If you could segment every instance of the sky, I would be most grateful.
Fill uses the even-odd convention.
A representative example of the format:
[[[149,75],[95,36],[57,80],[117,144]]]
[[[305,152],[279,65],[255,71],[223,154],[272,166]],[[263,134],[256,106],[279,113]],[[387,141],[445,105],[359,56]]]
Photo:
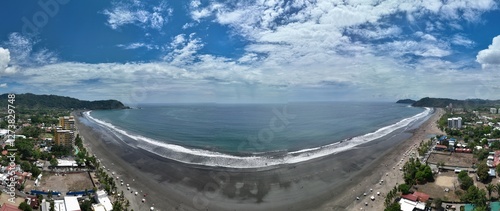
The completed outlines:
[[[116,99],[130,105],[145,103],[220,102],[235,103],[307,101],[393,101],[398,99],[430,97],[500,99],[500,52],[499,1],[487,0],[297,0],[185,0],[146,1],[56,0],[18,0],[3,2],[0,11],[0,92],[54,94],[89,100]]]

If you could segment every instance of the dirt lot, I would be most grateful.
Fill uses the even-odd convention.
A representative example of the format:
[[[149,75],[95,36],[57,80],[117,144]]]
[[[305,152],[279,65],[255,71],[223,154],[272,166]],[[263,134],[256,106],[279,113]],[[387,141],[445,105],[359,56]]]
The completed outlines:
[[[91,190],[93,187],[92,183],[87,173],[78,173],[64,174],[64,176],[60,174],[49,173],[45,173],[42,177],[42,181],[38,189],[59,191],[65,193],[68,191],[82,191],[86,189]]]
[[[422,185],[416,185],[418,191],[423,192],[429,194],[431,198],[440,198],[446,201],[460,201],[459,197],[455,193],[455,186],[456,190],[460,190],[459,184],[457,180],[457,175],[452,171],[447,172],[443,172],[439,174],[436,178],[435,182],[429,183]],[[445,188],[449,188],[449,192],[445,192]]]
[[[428,160],[428,163],[437,164],[440,162],[445,162],[443,163],[447,166],[460,167],[467,167],[467,168],[471,167],[473,163],[477,162],[477,161],[474,157],[473,159],[473,154],[469,153],[454,153],[436,152],[432,152]]]

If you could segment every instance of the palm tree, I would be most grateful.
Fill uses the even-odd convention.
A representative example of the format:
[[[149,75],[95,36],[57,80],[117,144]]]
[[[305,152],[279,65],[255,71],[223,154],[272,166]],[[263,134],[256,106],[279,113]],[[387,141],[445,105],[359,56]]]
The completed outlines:
[[[499,196],[500,199],[500,183],[498,183],[494,186],[497,186],[495,188],[498,196]]]
[[[497,186],[490,183],[487,185],[486,184],[486,188],[488,192],[488,195],[491,201],[491,193],[497,189]]]

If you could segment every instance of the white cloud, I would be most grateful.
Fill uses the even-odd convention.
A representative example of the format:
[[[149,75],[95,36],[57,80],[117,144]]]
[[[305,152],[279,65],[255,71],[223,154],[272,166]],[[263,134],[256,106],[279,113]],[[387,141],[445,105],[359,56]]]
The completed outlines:
[[[38,65],[49,64],[57,62],[57,56],[55,53],[43,48],[39,50],[34,51],[33,46],[37,43],[31,39],[24,36],[16,32],[9,35],[9,41],[5,42],[5,46],[9,49],[10,53],[11,63],[15,65]]]
[[[203,1],[190,1],[190,16],[194,21],[185,25],[185,29],[204,21],[228,26],[233,34],[240,35],[248,41],[240,58],[230,58],[201,53],[205,42],[195,34],[180,34],[172,38],[170,43],[161,48],[166,52],[162,62],[140,63],[109,63],[93,64],[66,62],[24,68],[21,82],[41,89],[50,86],[69,93],[84,87],[88,94],[122,96],[130,101],[135,101],[144,95],[167,96],[177,100],[187,96],[213,99],[224,94],[247,95],[266,95],[267,93],[301,89],[314,90],[318,89],[333,90],[337,93],[359,91],[365,98],[368,92],[376,96],[413,96],[418,97],[422,94],[438,97],[442,94],[461,94],[470,93],[466,87],[484,79],[484,75],[476,71],[472,74],[467,73],[467,65],[442,59],[453,53],[452,44],[468,46],[471,41],[464,36],[444,37],[440,31],[450,28],[445,23],[452,22],[472,21],[475,15],[491,9],[483,5],[492,5],[492,1],[473,2],[465,0],[444,2],[440,1],[341,1],[322,0],[312,1]],[[145,28],[161,29],[166,23],[166,7],[148,8],[137,1],[131,6],[120,5],[105,11],[110,27],[115,29],[127,24],[133,24]],[[424,16],[432,16],[436,21],[420,24],[425,27],[421,30],[417,24],[407,24],[406,14],[417,22]],[[156,48],[144,42],[117,45],[125,49]],[[481,55],[491,55],[492,50],[488,49],[478,53],[478,62],[483,62]],[[84,85],[90,78],[95,80],[91,87]],[[405,33],[409,26],[413,32]],[[356,40],[352,34],[363,38]],[[434,84],[445,84],[438,87]]]
[[[195,54],[204,46],[200,39],[195,37],[195,34],[191,34],[187,37],[184,33],[176,36],[168,47],[171,50],[163,59],[170,62],[171,64],[180,66],[181,65],[191,64],[196,58]]]
[[[124,44],[120,44],[116,46],[118,47],[129,50],[132,49],[145,48],[149,50],[155,49],[159,49],[159,46],[150,44],[143,43],[137,42],[136,43]]]
[[[160,30],[168,22],[168,18],[172,15],[174,9],[167,7],[165,3],[161,3],[157,6],[153,6],[152,8],[148,8],[147,5],[142,3],[138,1],[134,1],[134,2],[130,4],[124,3],[118,3],[111,9],[107,9],[102,12],[108,17],[107,24],[113,29],[117,29],[124,25],[131,24],[136,25],[143,28],[150,28]]]
[[[0,88],[7,88],[8,87],[7,83],[2,83],[1,85],[0,83]]]
[[[473,41],[462,35],[458,34],[455,34],[451,39],[451,43],[455,45],[462,46],[469,48],[474,46],[476,44]]]
[[[494,37],[491,45],[489,45],[488,49],[481,50],[477,55],[476,60],[477,62],[481,64],[483,68],[494,67],[499,67],[500,65],[500,34],[499,36]]]
[[[17,68],[18,67],[14,66],[8,64],[11,62],[10,52],[9,49],[5,49],[0,47],[0,76],[7,74],[12,74],[17,72]]]

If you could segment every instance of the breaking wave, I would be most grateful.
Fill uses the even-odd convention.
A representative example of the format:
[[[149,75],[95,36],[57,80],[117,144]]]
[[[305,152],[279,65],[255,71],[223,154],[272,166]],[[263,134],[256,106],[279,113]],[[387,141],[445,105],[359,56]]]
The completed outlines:
[[[202,149],[190,148],[178,145],[166,143],[153,139],[138,135],[132,134],[109,123],[95,118],[90,115],[90,111],[84,112],[84,117],[109,130],[119,137],[122,135],[136,141],[133,147],[137,147],[146,150],[162,157],[184,163],[204,166],[234,168],[263,168],[286,164],[290,164],[302,162],[352,149],[357,146],[383,137],[399,129],[405,128],[409,127],[413,123],[428,117],[432,112],[432,108],[425,108],[424,111],[416,115],[404,119],[394,124],[383,127],[373,132],[362,135],[319,147],[310,148],[291,152],[273,153],[264,153],[242,156],[233,155]]]

